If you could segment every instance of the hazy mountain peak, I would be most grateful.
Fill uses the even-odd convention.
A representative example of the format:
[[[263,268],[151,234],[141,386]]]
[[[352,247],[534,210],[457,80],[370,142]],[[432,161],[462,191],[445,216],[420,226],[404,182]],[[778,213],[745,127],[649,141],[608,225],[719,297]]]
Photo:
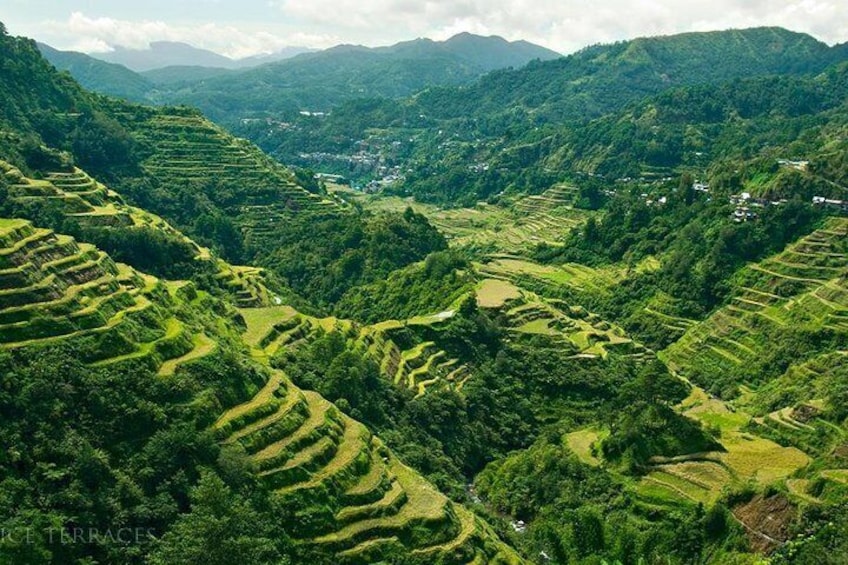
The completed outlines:
[[[119,46],[114,46],[114,50],[108,53],[96,54],[95,57],[108,62],[121,64],[132,70],[139,72],[176,65],[186,65],[214,67],[231,67],[235,64],[232,59],[211,51],[195,47],[184,42],[168,41],[152,41],[147,49],[136,49]]]

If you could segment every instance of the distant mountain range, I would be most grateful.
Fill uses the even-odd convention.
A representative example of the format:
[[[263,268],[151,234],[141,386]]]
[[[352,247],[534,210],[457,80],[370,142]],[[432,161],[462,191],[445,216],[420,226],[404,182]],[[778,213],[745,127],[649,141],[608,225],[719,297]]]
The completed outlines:
[[[183,42],[163,41],[151,42],[148,49],[133,49],[120,46],[115,46],[112,52],[94,54],[93,57],[107,62],[120,64],[135,72],[141,72],[173,66],[193,66],[232,69],[246,68],[270,62],[282,60],[313,50],[303,47],[286,47],[275,53],[260,55],[239,59],[233,59],[208,50],[199,48]]]
[[[110,53],[93,56],[56,50],[44,45],[40,46],[44,56],[59,69],[68,71],[87,88],[103,93],[122,96],[133,100],[160,103],[185,103],[198,106],[211,117],[225,121],[237,114],[296,112],[303,109],[327,111],[341,102],[360,97],[401,97],[410,95],[426,87],[468,84],[491,70],[521,67],[534,60],[559,59],[559,53],[525,41],[510,42],[500,37],[484,37],[464,32],[445,41],[421,39],[375,48],[343,44],[320,52],[307,52],[297,47],[268,55],[252,57],[236,61],[183,43],[154,42],[148,50],[117,49]]]
[[[160,89],[152,101],[171,104],[187,104],[197,106],[213,119],[226,124],[247,117],[291,115],[303,110],[328,112],[339,104],[352,99],[373,97],[398,98],[411,95],[427,87],[468,85],[492,70],[523,66],[531,61],[557,59],[561,55],[548,49],[525,42],[509,42],[499,37],[485,37],[464,33],[443,41],[418,39],[386,47],[370,48],[361,46],[343,45],[319,52],[300,55],[284,61],[263,65],[234,74],[225,74],[167,89]]]
[[[464,32],[443,41],[439,41],[423,38],[398,43],[390,46],[371,48],[361,46],[343,45],[335,47],[320,53],[314,53],[314,57],[330,56],[343,52],[356,52],[377,54],[397,58],[401,57],[422,58],[438,54],[453,56],[466,62],[473,67],[487,71],[511,67],[520,67],[533,60],[549,60],[561,57],[559,53],[532,43],[522,40],[510,42],[498,36],[481,36]]]
[[[806,131],[810,142],[814,124],[809,116],[825,122],[841,100],[843,72],[825,80],[812,80],[830,67],[848,62],[848,45],[829,46],[808,35],[769,27],[646,38],[589,47],[566,57],[488,73],[476,81],[460,85],[425,88],[406,98],[351,101],[335,107],[331,114],[320,120],[307,116],[287,120],[293,127],[268,128],[263,120],[234,121],[237,116],[249,117],[247,92],[235,90],[226,98],[232,112],[214,116],[238,135],[250,139],[280,161],[314,167],[324,173],[352,174],[342,158],[336,166],[308,155],[351,155],[363,139],[376,148],[415,138],[410,150],[404,190],[421,200],[444,204],[473,204],[508,187],[517,192],[540,192],[573,173],[601,174],[610,178],[677,176],[679,167],[703,168],[706,161],[719,155],[742,161],[755,156],[761,147],[793,139],[791,132]],[[806,143],[803,151],[787,147],[778,152],[785,155],[824,153],[829,140],[840,139],[840,132],[814,132],[821,142]],[[193,104],[218,108],[214,101],[196,97]],[[829,177],[844,182],[841,173]],[[838,164],[827,164],[828,168],[838,171]]]

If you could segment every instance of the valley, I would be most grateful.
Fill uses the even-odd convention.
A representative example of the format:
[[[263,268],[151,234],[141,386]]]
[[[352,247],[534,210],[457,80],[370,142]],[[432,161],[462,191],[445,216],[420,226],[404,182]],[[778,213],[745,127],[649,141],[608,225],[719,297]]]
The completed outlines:
[[[840,287],[848,274],[843,247],[848,235],[844,218],[830,218],[819,228],[766,260],[750,264],[734,276],[734,290],[725,305],[703,320],[665,315],[656,299],[644,306],[645,312],[669,327],[679,338],[659,352],[646,349],[623,330],[580,307],[552,297],[610,293],[629,278],[657,272],[661,264],[657,257],[648,257],[637,265],[615,264],[594,269],[580,264],[542,265],[527,255],[534,245],[513,248],[508,234],[532,224],[536,215],[559,220],[560,234],[576,226],[578,230],[591,215],[549,196],[519,198],[511,204],[445,209],[392,197],[362,196],[340,188],[337,193],[376,211],[410,204],[427,216],[447,237],[452,248],[474,257],[473,267],[480,280],[476,296],[480,307],[500,312],[512,340],[529,344],[534,336],[571,348],[576,359],[604,358],[612,351],[646,361],[657,356],[692,389],[674,410],[700,423],[718,439],[717,449],[680,455],[652,457],[636,481],[624,481],[635,505],[645,511],[666,512],[682,506],[714,505],[733,491],[769,492],[764,496],[755,495],[745,510],[733,511],[733,520],[747,533],[754,545],[773,551],[788,540],[788,527],[800,506],[828,504],[813,493],[822,487],[831,502],[843,494],[840,477],[847,462],[833,455],[844,450],[847,429],[827,417],[826,401],[818,397],[844,377],[845,331],[840,322],[843,309]],[[580,461],[593,467],[616,467],[602,456],[601,445],[610,429],[595,425],[567,433],[562,439]],[[763,523],[759,510],[775,503],[787,509],[780,527]],[[781,357],[793,330],[812,339],[786,359]],[[725,401],[716,394],[726,395],[725,382],[741,383],[738,397]],[[568,223],[564,209],[580,218],[578,225]],[[561,247],[565,242],[538,239],[534,242]],[[840,350],[828,353],[834,338]],[[524,232],[521,242],[535,239]],[[549,191],[558,196],[561,188]]]
[[[205,563],[398,565],[567,564],[571,565],[839,563],[848,550],[848,274],[846,48],[776,27],[645,38],[591,46],[563,58],[529,43],[461,34],[445,41],[417,40],[383,48],[344,46],[240,70],[163,68],[133,77],[132,71],[8,35],[0,31],[0,434],[0,530],[38,532],[24,544],[0,535],[0,563]],[[45,532],[121,526],[149,532],[132,543],[59,543]],[[89,93],[74,78],[106,93]]]
[[[561,246],[564,233],[573,228],[581,226],[591,213],[574,208],[575,188],[567,186],[557,186],[545,191],[542,195],[519,198],[510,205],[494,205],[479,201],[474,208],[444,209],[437,206],[419,203],[411,198],[370,196],[343,186],[331,185],[329,189],[331,193],[376,212],[401,212],[409,207],[425,216],[442,233],[454,249],[488,250],[505,254],[526,252],[541,243]]]

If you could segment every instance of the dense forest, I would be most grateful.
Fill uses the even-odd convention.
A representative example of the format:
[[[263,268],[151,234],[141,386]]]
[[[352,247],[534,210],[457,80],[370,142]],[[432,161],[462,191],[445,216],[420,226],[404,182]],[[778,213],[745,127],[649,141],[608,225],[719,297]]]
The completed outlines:
[[[253,139],[265,150],[285,161],[315,166],[356,179],[368,179],[368,174],[340,161],[305,162],[302,154],[352,154],[363,141],[375,148],[388,165],[395,164],[406,170],[405,181],[392,190],[443,205],[470,205],[504,191],[540,192],[553,183],[591,173],[612,180],[620,178],[659,178],[685,170],[702,172],[710,165],[725,160],[731,164],[765,157],[776,159],[804,155],[830,171],[831,152],[823,149],[840,136],[831,124],[844,116],[845,45],[829,48],[810,37],[777,29],[759,29],[644,39],[592,47],[556,61],[533,63],[522,69],[493,72],[466,88],[431,88],[403,100],[375,99],[343,103],[324,119],[292,118],[293,127],[277,132],[253,123],[236,126],[238,132]],[[716,62],[727,57],[727,49],[734,50],[735,64],[729,67]],[[818,190],[833,191],[821,180],[814,185]]]
[[[801,34],[770,28],[640,39],[589,47],[567,57],[489,73],[498,57],[546,58],[531,45],[461,36],[443,44],[420,40],[383,51],[346,48],[210,80],[185,98],[258,143],[242,140],[191,107],[147,106],[83,90],[71,73],[111,85],[124,71],[66,55],[71,75],[50,66],[31,39],[11,37],[0,27],[0,431],[0,563],[223,563],[362,564],[670,564],[841,563],[848,537],[848,223],[846,219],[846,51]],[[330,114],[284,116],[302,102],[282,96],[270,107],[263,90],[230,88],[237,75],[264,81],[275,68],[301,69],[308,83],[317,64],[342,66],[311,84]],[[328,181],[300,153],[347,152],[360,146],[399,178],[363,192]],[[379,181],[373,170],[355,172],[337,164],[321,171]],[[447,61],[459,66],[450,86],[438,76]],[[270,128],[264,118],[290,119],[291,129]],[[372,57],[394,70],[368,74]],[[347,95],[353,83],[362,85],[359,99]]]

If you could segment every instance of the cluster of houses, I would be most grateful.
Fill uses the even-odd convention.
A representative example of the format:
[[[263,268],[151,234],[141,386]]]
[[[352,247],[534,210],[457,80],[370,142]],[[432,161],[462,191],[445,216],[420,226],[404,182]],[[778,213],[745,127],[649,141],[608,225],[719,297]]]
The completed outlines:
[[[794,160],[780,159],[777,161],[779,165],[795,169],[801,171],[807,171],[809,167],[809,161],[803,160]]]
[[[527,524],[522,520],[518,520],[516,521],[512,521],[510,524],[513,530],[517,533],[521,534],[525,533],[527,528]]]
[[[737,206],[733,214],[734,221],[739,222],[748,221],[757,218],[757,213],[752,209],[784,204],[788,201],[784,199],[776,201],[771,201],[767,199],[757,198],[753,198],[748,192],[744,192],[739,195],[732,195],[730,201]],[[848,213],[848,200],[831,199],[821,196],[815,196],[811,199],[813,205],[826,207],[839,210],[844,213]]]
[[[405,180],[405,176],[404,176],[396,172],[388,174],[379,179],[375,179],[366,184],[361,190],[366,193],[374,193],[382,191],[386,187],[399,183]]]
[[[784,199],[774,201],[764,198],[758,198],[754,197],[748,192],[743,192],[739,194],[730,195],[730,202],[737,206],[732,215],[733,220],[738,223],[750,221],[758,218],[758,213],[753,209],[758,209],[785,204],[788,201]]]
[[[273,134],[280,131],[298,130],[299,128],[293,123],[282,121],[268,117],[266,118],[242,118],[240,121],[243,126],[262,124],[269,127],[268,133]]]
[[[313,153],[302,153],[298,155],[299,159],[311,165],[333,165],[334,169],[348,169],[354,178],[359,174],[373,175],[374,179],[362,187],[358,186],[352,186],[367,193],[379,192],[385,187],[405,180],[401,167],[388,165],[380,154],[363,151],[350,155],[319,152]],[[320,173],[315,177],[340,184],[349,184],[349,178],[343,175]]]
[[[843,212],[848,212],[848,200],[829,199],[825,197],[819,196],[813,196],[812,201],[813,205],[821,206],[838,209]]]
[[[316,180],[329,182],[340,185],[345,185],[349,183],[346,177],[342,175],[333,174],[325,173],[316,173],[315,178]]]
[[[648,193],[642,193],[642,198],[645,199],[645,204],[648,206],[660,205],[664,205],[668,202],[668,198],[665,196],[660,197],[656,201],[652,199],[648,199]]]
[[[373,169],[381,163],[382,159],[380,154],[361,151],[353,154],[336,154],[324,152],[304,153],[299,153],[298,158],[302,160],[314,163],[346,163],[352,168]]]

